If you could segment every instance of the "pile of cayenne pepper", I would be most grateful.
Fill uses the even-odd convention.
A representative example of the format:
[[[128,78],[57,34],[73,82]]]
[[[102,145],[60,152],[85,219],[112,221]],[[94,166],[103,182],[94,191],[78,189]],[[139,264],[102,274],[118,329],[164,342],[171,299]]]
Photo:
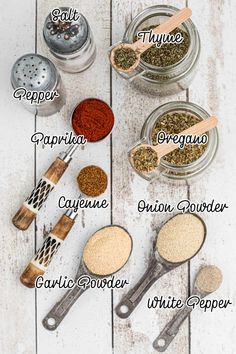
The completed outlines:
[[[101,100],[93,98],[89,98],[79,103],[75,109],[72,116],[72,126],[75,134],[80,135],[84,135],[88,142],[95,142],[100,140],[106,137],[111,131],[113,127],[114,123],[114,115],[110,107],[106,103]]]

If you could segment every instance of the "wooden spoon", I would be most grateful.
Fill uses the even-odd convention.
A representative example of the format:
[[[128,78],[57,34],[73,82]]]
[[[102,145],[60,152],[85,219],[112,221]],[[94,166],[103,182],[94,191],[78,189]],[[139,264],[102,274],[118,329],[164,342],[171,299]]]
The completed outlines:
[[[131,154],[130,161],[132,165],[137,171],[142,172],[151,172],[160,164],[161,158],[162,158],[169,153],[180,147],[176,144],[172,143],[167,143],[163,144],[160,144],[155,146],[147,144],[141,144],[137,146],[132,150]],[[181,132],[179,135],[200,135],[210,130],[216,126],[218,122],[218,120],[216,117],[212,116],[212,117],[207,118],[187,129]],[[153,164],[153,169],[150,165],[149,171],[145,171],[139,170],[136,166],[135,168],[134,159],[135,153],[141,149],[147,149],[148,151],[149,156],[151,155],[155,161]]]
[[[126,72],[130,72],[132,71],[139,65],[141,54],[154,45],[152,44],[154,43],[143,43],[142,39],[139,39],[139,40],[133,43],[124,43],[120,44],[113,48],[110,55],[110,59],[112,66],[116,68],[119,71]],[[188,19],[192,14],[192,12],[190,8],[184,8],[172,16],[166,21],[153,29],[154,34],[168,33],[175,29],[176,28]],[[115,52],[119,49],[121,49],[124,48],[130,49],[135,52],[136,56],[136,60],[134,64],[127,69],[121,69],[123,68],[117,66],[115,62]]]

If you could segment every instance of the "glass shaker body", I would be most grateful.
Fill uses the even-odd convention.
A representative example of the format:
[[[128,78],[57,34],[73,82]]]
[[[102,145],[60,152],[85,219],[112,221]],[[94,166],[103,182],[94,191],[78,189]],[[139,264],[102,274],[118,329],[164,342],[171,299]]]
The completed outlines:
[[[37,54],[26,54],[18,59],[12,67],[11,76],[11,81],[14,92],[18,91],[23,97],[21,101],[25,108],[32,113],[41,116],[50,116],[60,111],[66,101],[66,93],[60,75],[55,66],[49,59]],[[41,99],[43,100],[33,102],[24,98],[24,94],[25,92],[38,95],[43,94],[52,95],[53,99]]]
[[[72,73],[81,72],[90,67],[96,58],[96,48],[92,32],[87,20],[82,14],[79,14],[79,18],[75,21],[62,23],[58,22],[56,23],[52,22],[52,17],[50,13],[46,18],[43,30],[43,34],[44,40],[51,54],[51,58],[54,62],[61,70]],[[59,9],[63,11],[69,11],[69,8],[64,7]]]

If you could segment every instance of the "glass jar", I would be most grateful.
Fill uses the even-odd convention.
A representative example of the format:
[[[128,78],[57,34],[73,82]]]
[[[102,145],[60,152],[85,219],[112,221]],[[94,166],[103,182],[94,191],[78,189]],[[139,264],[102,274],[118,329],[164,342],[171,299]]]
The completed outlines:
[[[57,23],[52,22],[50,12],[45,21],[43,31],[43,37],[46,44],[49,49],[53,61],[61,70],[72,73],[81,72],[85,70],[92,65],[96,57],[96,48],[92,32],[87,20],[82,14],[79,14],[78,20],[71,22],[65,23],[55,22]],[[60,10],[64,11],[68,11],[71,9],[67,7],[61,7]]]
[[[188,88],[196,72],[198,62],[200,53],[200,39],[199,34],[193,22],[189,19],[178,28],[188,33],[190,40],[190,44],[186,55],[178,62],[170,66],[164,67],[160,67],[149,64],[141,60],[139,65],[135,71],[130,74],[119,72],[122,77],[126,79],[131,80],[134,86],[145,93],[164,95],[167,95],[177,93]],[[135,37],[139,31],[150,26],[156,26],[161,23],[180,10],[172,6],[164,5],[157,5],[145,9],[132,20],[125,33],[123,38],[123,42],[128,43],[133,43]]]
[[[141,173],[135,170],[140,176],[149,181],[152,181],[163,176],[168,178],[177,180],[188,179],[204,171],[212,162],[216,154],[218,147],[218,133],[217,128],[213,128],[208,133],[208,143],[205,151],[197,160],[187,165],[173,165],[163,159],[162,158],[160,164],[153,172],[147,173]],[[131,157],[131,153],[133,148],[141,144],[147,144],[152,145],[152,132],[157,120],[161,119],[165,115],[169,113],[180,112],[185,112],[202,119],[206,119],[210,116],[204,109],[194,103],[178,101],[174,101],[162,105],[153,111],[149,116],[142,127],[141,136],[141,140],[132,147],[129,152],[129,160]]]

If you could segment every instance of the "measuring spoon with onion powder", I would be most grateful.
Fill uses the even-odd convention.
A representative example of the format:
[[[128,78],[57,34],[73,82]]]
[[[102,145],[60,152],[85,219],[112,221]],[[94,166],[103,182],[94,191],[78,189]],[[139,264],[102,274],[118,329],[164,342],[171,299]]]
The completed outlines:
[[[110,276],[117,272],[127,263],[132,251],[132,239],[129,233],[123,228],[116,225],[107,226],[94,233],[87,242],[84,248],[82,258],[75,278],[75,282],[83,275],[88,275],[94,278],[100,278]],[[49,330],[55,330],[67,314],[70,309],[77,300],[88,288],[82,288],[75,286],[74,288],[69,290],[62,298],[52,309],[43,320],[43,326]]]
[[[141,54],[154,45],[151,43],[144,43],[141,39],[133,43],[124,43],[116,45],[112,50],[110,54],[110,61],[113,67],[118,71],[128,73],[133,71],[139,65],[140,61]],[[172,31],[188,19],[192,15],[192,11],[188,8],[184,8],[172,16],[166,21],[153,29],[153,33],[157,34],[168,33]],[[117,59],[119,55],[119,51],[123,52],[122,53],[122,63],[126,60],[126,66],[119,65]]]
[[[219,288],[222,282],[222,274],[219,268],[215,266],[210,265],[204,267],[200,269],[196,276],[193,290],[192,295],[196,295],[201,299],[214,292]],[[153,347],[160,352],[164,352],[168,347],[178,333],[181,325],[190,314],[193,308],[186,305],[180,310],[179,310],[172,320],[168,323],[160,334],[153,343]]]
[[[150,259],[148,268],[136,285],[126,294],[117,306],[115,310],[117,315],[121,318],[128,318],[141,301],[143,297],[149,289],[160,277],[193,258],[200,250],[204,243],[206,235],[206,228],[205,224],[201,218],[194,214],[187,213],[185,214],[178,214],[170,219],[159,229],[153,253]]]
[[[157,168],[160,163],[162,158],[169,153],[180,147],[176,144],[172,143],[164,143],[166,144],[153,145],[143,144],[139,144],[132,148],[129,154],[130,163],[135,170],[140,173],[147,173],[151,172]],[[216,117],[212,116],[212,117],[207,118],[185,130],[178,134],[179,136],[184,135],[200,135],[216,127],[218,120]],[[147,161],[147,165],[143,166],[144,155],[145,157],[145,161]]]

